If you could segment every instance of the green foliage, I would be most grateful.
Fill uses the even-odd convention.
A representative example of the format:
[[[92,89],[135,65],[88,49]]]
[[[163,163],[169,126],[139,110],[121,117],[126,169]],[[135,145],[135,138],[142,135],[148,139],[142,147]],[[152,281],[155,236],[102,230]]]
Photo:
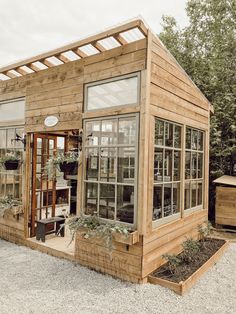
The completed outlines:
[[[56,174],[58,170],[58,167],[60,163],[70,163],[77,162],[79,159],[79,153],[73,151],[69,151],[64,154],[62,153],[56,154],[58,155],[53,156],[48,159],[44,168],[44,174],[48,176],[49,180],[55,179],[56,178]]]
[[[236,0],[188,0],[186,10],[189,21],[189,25],[182,29],[178,28],[176,21],[173,17],[163,17],[163,30],[159,36],[160,38],[170,51],[213,105],[215,113],[211,118],[210,145],[210,185],[215,178],[225,174],[230,174],[231,162],[231,154],[236,146],[236,105],[235,101],[236,89],[236,35],[235,31],[236,27]],[[214,186],[210,187],[210,207],[214,209]]]
[[[183,247],[183,251],[182,255],[183,257],[183,261],[190,263],[195,259],[195,255],[199,252],[200,246],[200,245],[199,241],[190,238],[185,241],[184,241],[182,245]]]
[[[67,223],[72,236],[72,240],[74,239],[77,232],[83,233],[82,234],[85,239],[87,239],[93,237],[95,237],[103,239],[107,247],[111,252],[113,248],[113,236],[115,233],[119,233],[124,235],[128,237],[129,233],[132,230],[128,227],[123,225],[117,224],[107,223],[101,222],[97,216],[80,216],[78,217],[73,217],[69,219]]]
[[[165,254],[161,256],[168,262],[167,268],[168,266],[168,271],[173,275],[175,275],[177,271],[178,267],[181,263],[182,262],[181,258],[180,258],[176,255],[172,254],[174,255],[169,254]]]
[[[6,162],[7,161],[20,161],[20,157],[15,153],[11,152],[12,153],[7,153],[4,155],[0,157],[0,164],[2,164]]]
[[[2,198],[0,198],[0,216],[3,216],[5,211],[8,209],[10,209],[14,207],[22,205],[22,202],[20,200],[16,199],[11,195],[8,195]]]
[[[200,235],[200,237],[203,241],[212,234],[213,229],[212,225],[208,220],[203,226],[203,224],[198,226],[198,231]]]

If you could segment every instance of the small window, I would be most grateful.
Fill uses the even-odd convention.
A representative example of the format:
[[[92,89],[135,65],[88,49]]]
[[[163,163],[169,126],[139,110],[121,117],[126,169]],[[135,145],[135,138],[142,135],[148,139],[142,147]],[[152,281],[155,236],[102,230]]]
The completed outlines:
[[[86,110],[96,110],[104,108],[120,106],[125,105],[134,105],[139,103],[139,74],[130,75],[120,78],[120,79],[101,81],[98,83],[87,84],[86,88]]]
[[[18,120],[24,120],[25,116],[25,102],[22,98],[21,100],[18,100],[6,102],[1,102],[0,105],[0,123],[2,122]]]

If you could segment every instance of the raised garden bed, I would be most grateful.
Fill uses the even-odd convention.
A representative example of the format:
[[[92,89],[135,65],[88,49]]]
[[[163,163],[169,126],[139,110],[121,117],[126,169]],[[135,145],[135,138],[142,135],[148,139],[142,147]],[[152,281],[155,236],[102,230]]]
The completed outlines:
[[[182,263],[176,267],[174,274],[169,271],[168,263],[163,265],[151,274],[148,278],[149,282],[153,284],[158,284],[165,287],[170,289],[180,295],[184,295],[197,281],[210,267],[216,263],[223,254],[225,250],[228,246],[228,242],[223,240],[217,239],[208,239],[204,241],[204,244],[200,248],[194,259],[191,263]],[[181,253],[177,256],[181,258]]]

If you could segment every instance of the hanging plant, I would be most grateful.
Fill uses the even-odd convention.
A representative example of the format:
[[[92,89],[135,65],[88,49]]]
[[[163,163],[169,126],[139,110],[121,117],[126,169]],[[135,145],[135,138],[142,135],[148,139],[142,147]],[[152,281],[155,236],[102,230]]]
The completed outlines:
[[[17,170],[21,164],[20,157],[16,155],[17,154],[10,152],[12,153],[6,153],[4,156],[0,157],[0,165],[4,167],[7,170]]]
[[[73,172],[78,165],[79,156],[78,152],[69,151],[64,154],[60,153],[48,159],[44,168],[44,174],[47,175],[50,180],[55,179],[57,170],[61,172],[65,172],[68,173]]]

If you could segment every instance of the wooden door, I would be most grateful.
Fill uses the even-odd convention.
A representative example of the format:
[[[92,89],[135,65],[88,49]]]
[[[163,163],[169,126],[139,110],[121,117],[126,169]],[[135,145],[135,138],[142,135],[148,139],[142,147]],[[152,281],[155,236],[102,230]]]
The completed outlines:
[[[57,146],[57,137],[53,135],[43,134],[34,134],[33,139],[33,149],[32,172],[32,198],[31,221],[31,237],[35,236],[36,230],[36,220],[53,217],[55,216],[56,196],[56,179],[49,179],[48,175],[45,173],[44,168],[49,158],[56,154]]]

